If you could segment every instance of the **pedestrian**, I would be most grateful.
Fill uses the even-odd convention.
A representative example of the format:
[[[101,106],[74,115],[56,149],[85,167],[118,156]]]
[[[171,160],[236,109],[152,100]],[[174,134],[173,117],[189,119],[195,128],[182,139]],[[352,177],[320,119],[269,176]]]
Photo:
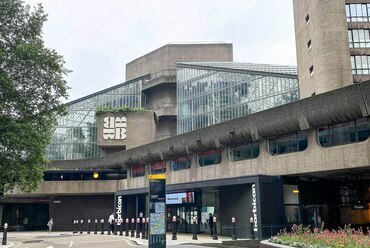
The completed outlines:
[[[114,227],[115,220],[114,213],[112,213],[109,217],[108,222],[111,228],[112,233],[114,233],[115,225]]]
[[[208,223],[210,228],[211,236],[212,238],[213,236],[213,217],[211,212],[209,218]]]
[[[48,222],[47,224],[49,232],[49,235],[51,233],[53,224],[53,219],[51,218]]]

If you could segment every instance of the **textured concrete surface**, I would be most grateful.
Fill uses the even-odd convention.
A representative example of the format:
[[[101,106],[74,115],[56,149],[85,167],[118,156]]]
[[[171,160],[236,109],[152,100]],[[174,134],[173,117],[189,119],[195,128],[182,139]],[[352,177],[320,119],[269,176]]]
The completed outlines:
[[[233,51],[232,44],[228,43],[183,44],[178,44],[174,43],[165,45],[126,64],[126,81],[143,75],[157,73],[162,71],[176,68],[176,62],[215,61],[233,61]]]
[[[314,93],[319,94],[345,86],[353,83],[352,76],[347,28],[347,24],[345,10],[345,0],[330,1],[314,0],[294,0],[293,2],[295,30],[297,58],[298,74],[300,87],[300,97],[305,98],[310,96]],[[313,72],[311,75],[309,69],[313,65]],[[311,39],[311,48],[308,47],[308,43]],[[309,22],[305,21],[307,16],[309,16]]]

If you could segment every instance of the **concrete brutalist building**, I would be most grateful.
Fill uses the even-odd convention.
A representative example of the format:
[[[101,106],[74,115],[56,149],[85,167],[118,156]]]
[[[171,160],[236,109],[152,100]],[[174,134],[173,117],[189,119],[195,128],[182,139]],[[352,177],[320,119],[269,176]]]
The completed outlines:
[[[206,220],[211,212],[217,217],[217,231],[223,235],[230,235],[231,217],[237,218],[239,237],[248,237],[250,230],[249,219],[253,218],[253,228],[257,238],[266,237],[294,223],[319,226],[324,222],[327,227],[336,227],[351,223],[354,227],[370,224],[370,141],[370,85],[366,59],[370,6],[366,1],[295,1],[294,5],[298,67],[233,62],[232,44],[224,43],[202,44],[169,44],[126,64],[126,82],[66,104],[70,114],[60,122],[47,153],[52,162],[46,166],[45,180],[36,191],[28,195],[15,191],[1,201],[3,221],[27,229],[36,229],[41,220],[53,217],[56,230],[70,230],[74,219],[105,218],[119,207],[123,218],[148,217],[148,175],[161,173],[167,175],[167,231],[172,230],[171,217],[177,215],[179,232],[190,232],[191,217],[199,219],[199,232],[208,232]],[[101,106],[116,108],[127,106],[142,110],[96,114]],[[31,215],[38,209],[39,216]]]

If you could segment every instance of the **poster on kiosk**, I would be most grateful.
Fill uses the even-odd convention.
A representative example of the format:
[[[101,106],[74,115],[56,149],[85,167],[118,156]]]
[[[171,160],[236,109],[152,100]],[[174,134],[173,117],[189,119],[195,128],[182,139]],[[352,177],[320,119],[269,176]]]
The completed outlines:
[[[162,248],[166,247],[166,175],[162,174],[158,174],[154,175],[149,175],[149,228],[149,248]]]

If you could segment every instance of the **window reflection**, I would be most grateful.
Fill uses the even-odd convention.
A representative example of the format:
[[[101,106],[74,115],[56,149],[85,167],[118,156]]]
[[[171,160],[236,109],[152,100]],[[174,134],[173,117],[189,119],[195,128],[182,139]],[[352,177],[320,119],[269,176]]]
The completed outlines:
[[[181,157],[174,158],[170,160],[172,170],[175,171],[189,169],[191,166],[191,157],[189,156],[179,156]]]
[[[198,164],[201,166],[206,166],[211,165],[220,164],[222,159],[222,149],[217,149],[219,150],[213,150],[201,152],[198,153]]]
[[[307,133],[304,131],[300,131],[300,132],[292,134],[279,137],[273,138],[268,139],[268,149],[270,154],[275,155],[283,154],[288,153],[302,151],[306,149],[308,144],[307,141]]]
[[[370,74],[370,56],[362,55],[364,56],[351,56],[352,74]]]
[[[144,176],[145,174],[145,165],[135,165],[137,166],[132,166],[131,169],[131,175],[133,178],[140,177]]]
[[[368,22],[369,20],[370,8],[370,4],[365,4],[367,3],[362,4],[361,3],[357,4],[347,4],[346,6],[346,10],[347,22]]]
[[[158,161],[160,162],[152,163],[150,167],[151,171],[151,174],[156,174],[165,173],[166,171],[166,162],[164,161]]]
[[[321,127],[317,129],[318,133],[318,141],[321,146],[326,147],[341,145],[358,142],[368,139],[370,132],[370,118],[362,118],[355,121],[353,121],[337,124],[326,126]]]
[[[229,157],[230,161],[237,161],[250,159],[257,158],[259,155],[259,143],[258,142],[247,144],[245,145],[229,147],[228,152]]]

